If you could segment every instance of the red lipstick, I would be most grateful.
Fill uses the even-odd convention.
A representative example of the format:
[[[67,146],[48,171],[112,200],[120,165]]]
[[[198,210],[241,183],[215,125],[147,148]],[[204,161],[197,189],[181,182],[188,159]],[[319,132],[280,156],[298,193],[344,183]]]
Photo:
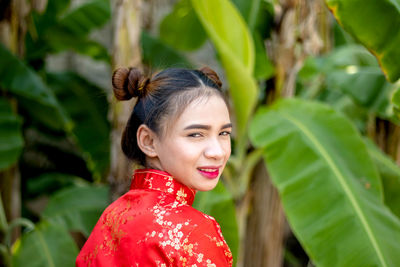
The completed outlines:
[[[199,174],[201,174],[205,177],[209,179],[214,179],[218,177],[219,175],[219,167],[211,166],[203,166],[205,167],[200,167],[196,169],[201,173]]]

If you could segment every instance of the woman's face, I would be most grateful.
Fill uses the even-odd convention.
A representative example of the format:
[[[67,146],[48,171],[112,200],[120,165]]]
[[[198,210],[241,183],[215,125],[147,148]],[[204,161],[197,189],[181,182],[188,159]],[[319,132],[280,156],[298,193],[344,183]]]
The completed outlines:
[[[228,110],[224,101],[219,96],[214,95],[203,98],[196,100],[189,104],[175,122],[169,124],[167,130],[160,138],[156,138],[154,145],[157,154],[156,163],[160,169],[169,173],[177,180],[189,187],[195,190],[206,191],[213,189],[217,184],[222,172],[231,153],[231,146],[230,135],[232,127]]]

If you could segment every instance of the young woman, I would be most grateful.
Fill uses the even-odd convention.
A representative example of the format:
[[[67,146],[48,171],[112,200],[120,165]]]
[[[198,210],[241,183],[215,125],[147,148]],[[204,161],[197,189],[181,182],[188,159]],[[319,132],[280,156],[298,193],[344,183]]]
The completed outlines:
[[[103,213],[76,260],[76,266],[232,266],[232,256],[215,219],[191,207],[197,190],[208,191],[216,186],[231,152],[230,135],[232,126],[227,106],[220,89],[221,83],[215,72],[208,68],[200,70],[174,69],[167,69],[150,78],[146,78],[136,69],[119,68],[114,72],[113,79],[114,94],[118,100],[128,100],[134,97],[138,98],[121,140],[122,149],[128,158],[142,164],[145,168],[134,171],[130,191],[111,204]]]

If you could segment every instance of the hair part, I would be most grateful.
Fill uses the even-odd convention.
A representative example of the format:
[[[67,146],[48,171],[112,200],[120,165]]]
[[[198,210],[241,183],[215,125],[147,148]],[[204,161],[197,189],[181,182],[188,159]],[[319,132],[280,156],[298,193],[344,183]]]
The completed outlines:
[[[136,96],[138,99],[125,128],[121,140],[121,146],[124,153],[128,158],[145,166],[146,162],[145,154],[141,151],[137,144],[136,132],[141,124],[145,124],[154,132],[159,136],[164,135],[173,121],[175,121],[180,116],[187,106],[197,99],[208,98],[214,95],[220,96],[225,101],[221,88],[222,84],[218,76],[212,69],[206,67],[199,70],[194,70],[174,68],[167,69],[160,72],[151,78],[145,77],[137,68],[120,68],[114,71],[112,79],[113,88],[115,97],[119,100],[128,100]]]

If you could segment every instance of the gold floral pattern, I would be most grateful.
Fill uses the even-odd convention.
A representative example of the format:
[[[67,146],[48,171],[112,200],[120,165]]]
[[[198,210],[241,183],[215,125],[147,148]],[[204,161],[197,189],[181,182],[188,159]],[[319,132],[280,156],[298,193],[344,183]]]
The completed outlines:
[[[178,182],[166,172],[150,169],[135,170],[130,191],[108,207],[102,215],[85,245],[82,249],[76,261],[76,266],[195,266],[232,266],[232,255],[222,235],[220,227],[214,218],[191,207],[195,196],[195,191]]]
[[[120,243],[121,238],[125,236],[128,233],[122,230],[121,225],[126,224],[130,220],[132,220],[132,216],[125,216],[130,211],[131,207],[131,202],[128,200],[124,206],[116,206],[108,213],[103,217],[103,223],[101,227],[102,230],[105,230],[110,233],[110,238],[107,236],[105,236],[105,242],[99,247],[107,252],[105,253],[108,254],[116,251]]]

